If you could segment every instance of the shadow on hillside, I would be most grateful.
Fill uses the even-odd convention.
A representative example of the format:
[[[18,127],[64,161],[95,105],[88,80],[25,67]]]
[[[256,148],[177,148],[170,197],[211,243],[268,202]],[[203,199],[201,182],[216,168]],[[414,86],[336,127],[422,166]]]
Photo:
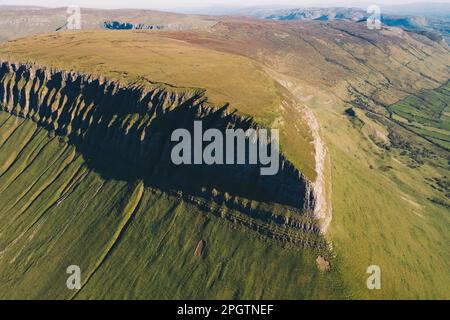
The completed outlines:
[[[261,165],[173,165],[170,152],[176,143],[170,141],[174,130],[184,128],[193,133],[194,121],[202,120],[203,132],[210,128],[215,128],[223,132],[228,128],[247,130],[254,125],[251,120],[237,116],[226,107],[220,108],[213,108],[206,105],[202,91],[182,91],[155,85],[149,88],[138,85],[122,86],[112,82],[106,82],[76,74],[57,71],[50,74],[42,69],[31,70],[25,65],[13,66],[3,62],[0,69],[0,83],[14,75],[15,81],[6,82],[5,86],[0,86],[0,96],[5,97],[5,109],[10,113],[30,118],[52,134],[64,137],[82,153],[88,166],[107,179],[130,181],[143,180],[146,186],[169,191],[179,191],[189,195],[227,194],[261,202],[277,203],[302,209],[312,203],[312,195],[308,184],[295,168],[281,157],[278,174],[271,176],[264,176],[260,174]],[[247,148],[246,161],[248,163],[249,156]]]
[[[150,137],[141,143],[137,132],[130,132],[126,135],[119,132],[109,132],[95,126],[87,130],[84,139],[73,137],[69,140],[83,155],[88,166],[100,174],[103,178],[128,181],[143,180],[146,186],[166,191],[180,191],[184,194],[204,197],[214,190],[236,196],[260,202],[272,202],[291,206],[302,209],[305,203],[306,183],[295,168],[281,159],[278,174],[271,176],[262,176],[260,173],[261,165],[196,165],[190,164],[174,165],[171,158],[171,151],[177,142],[171,142],[171,134],[175,129],[182,128],[189,130],[193,139],[193,124],[195,120],[200,120],[195,110],[187,105],[157,116],[147,129],[146,135]],[[248,129],[252,123],[245,121],[241,121],[234,115],[224,116],[222,109],[216,112],[201,116],[204,131],[210,128],[217,128],[224,133],[230,123],[234,123],[237,128]],[[247,148],[246,160],[249,156]]]

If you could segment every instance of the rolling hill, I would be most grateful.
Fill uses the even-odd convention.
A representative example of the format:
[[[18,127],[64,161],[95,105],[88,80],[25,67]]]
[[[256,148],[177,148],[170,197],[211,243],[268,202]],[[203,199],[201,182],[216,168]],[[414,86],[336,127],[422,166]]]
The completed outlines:
[[[0,201],[5,204],[0,210],[0,297],[5,298],[131,298],[329,299],[334,298],[448,298],[448,176],[448,151],[435,134],[449,135],[445,126],[450,58],[447,44],[393,26],[374,31],[355,21],[269,21],[244,18],[169,15],[173,22],[196,21],[186,27],[155,30],[102,30],[97,22],[89,30],[53,32],[13,40],[0,44]],[[209,128],[280,128],[282,169],[275,177],[255,177],[255,167],[174,167],[170,162],[170,132],[181,126],[191,130],[194,120],[202,120]],[[140,12],[134,22],[122,12],[111,11],[108,17],[94,10],[100,21],[118,21],[159,25],[152,12]],[[82,289],[74,293],[65,287],[67,265],[80,265],[83,277]],[[371,291],[366,288],[366,268],[378,264],[382,271],[382,290]],[[419,98],[427,107],[416,104]]]

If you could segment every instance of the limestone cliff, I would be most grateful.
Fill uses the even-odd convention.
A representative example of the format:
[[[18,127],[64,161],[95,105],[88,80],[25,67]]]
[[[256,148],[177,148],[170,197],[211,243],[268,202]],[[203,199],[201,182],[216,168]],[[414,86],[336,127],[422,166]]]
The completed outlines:
[[[170,154],[173,144],[169,136],[176,128],[186,128],[191,131],[194,120],[202,120],[204,128],[217,128],[223,131],[228,128],[258,129],[259,125],[250,118],[243,116],[228,106],[215,106],[210,104],[203,90],[190,88],[178,88],[168,85],[142,81],[126,84],[79,73],[46,68],[29,64],[0,62],[0,109],[11,114],[30,119],[48,131],[50,135],[56,135],[76,146],[90,166],[106,177],[130,181],[143,180],[147,187],[178,195],[185,200],[195,204],[214,214],[221,215],[220,206],[237,210],[242,216],[223,217],[243,224],[267,235],[291,242],[306,245],[315,245],[304,234],[319,234],[319,228],[313,217],[315,200],[312,184],[284,156],[280,155],[280,170],[275,176],[260,176],[258,165],[176,166],[172,164]],[[289,228],[303,235],[298,236],[290,234]]]

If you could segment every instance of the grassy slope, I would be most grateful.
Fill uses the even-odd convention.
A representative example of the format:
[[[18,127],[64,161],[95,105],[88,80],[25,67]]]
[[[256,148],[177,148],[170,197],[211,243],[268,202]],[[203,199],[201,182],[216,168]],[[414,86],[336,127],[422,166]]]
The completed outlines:
[[[449,253],[445,246],[449,241],[447,229],[450,222],[445,208],[430,202],[426,198],[435,196],[436,192],[423,181],[426,177],[443,175],[444,166],[438,167],[429,162],[417,169],[408,168],[405,164],[406,160],[399,155],[397,151],[387,152],[376,147],[366,135],[353,126],[343,113],[345,107],[340,99],[327,95],[321,96],[327,87],[307,85],[311,77],[319,77],[322,73],[306,69],[301,65],[284,63],[277,59],[282,68],[289,68],[294,73],[302,73],[299,77],[305,85],[301,88],[303,97],[312,97],[305,103],[313,108],[320,121],[332,159],[333,203],[334,213],[330,233],[340,265],[339,270],[354,297],[363,298],[427,298],[431,297],[448,298],[447,284],[449,280],[448,269]],[[400,64],[389,62],[383,57],[368,59],[371,69],[364,64],[358,69],[361,74],[370,74],[372,68],[379,68],[397,84],[405,80],[415,83],[420,74],[412,74],[418,70],[427,74],[435,73],[442,77],[442,62],[449,61],[444,54],[432,61],[431,48],[423,48],[431,51],[426,63],[414,60],[413,70],[400,69]],[[379,264],[382,269],[382,291],[367,291],[365,269],[372,264]],[[391,56],[402,62],[407,54],[391,44],[390,48],[396,54]],[[358,57],[368,57],[364,49],[370,52],[371,48],[364,43],[359,45]],[[353,73],[355,60],[350,58],[338,60],[347,62]],[[328,64],[319,65],[307,64],[314,68],[330,69]],[[266,51],[263,59],[274,58]],[[298,56],[303,60],[306,53],[302,52]],[[331,76],[338,76],[343,73],[333,72]],[[425,80],[416,86],[428,85]],[[26,53],[26,45],[24,45],[22,54]],[[396,98],[390,94],[386,99]],[[384,171],[388,165],[393,169]],[[97,281],[94,274],[91,281]],[[255,35],[254,39],[264,39]],[[317,57],[317,53],[310,55]]]
[[[242,112],[265,121],[273,120],[278,114],[277,110],[280,98],[273,82],[255,63],[248,59],[234,55],[219,52],[159,36],[157,32],[133,31],[98,31],[94,32],[69,32],[22,39],[1,45],[0,55],[7,59],[30,60],[42,65],[104,76],[128,82],[143,78],[153,82],[160,82],[179,87],[193,87],[206,89],[208,97],[211,103],[219,105],[230,103]],[[46,45],[42,46],[43,41]]]
[[[315,265],[316,253],[310,250],[284,249],[274,242],[260,239],[255,232],[240,228],[211,216],[177,199],[143,187],[141,183],[128,184],[122,181],[105,180],[86,166],[82,157],[73,148],[55,138],[49,138],[44,129],[38,129],[34,123],[0,112],[0,220],[0,298],[244,298],[285,298],[289,299],[337,297],[343,293],[337,274],[333,271],[325,274],[320,273]],[[82,272],[83,289],[75,296],[65,285],[68,276],[64,271],[71,264],[80,265]],[[200,239],[207,243],[201,255],[194,255]],[[112,166],[110,170],[121,170]]]
[[[331,169],[333,218],[327,237],[332,241],[339,271],[352,297],[360,299],[428,299],[432,298],[449,299],[448,284],[450,280],[447,263],[450,259],[448,227],[450,223],[448,208],[427,199],[436,197],[448,204],[445,196],[429,185],[429,178],[441,178],[448,174],[448,154],[445,150],[434,147],[427,141],[411,134],[407,140],[416,148],[426,148],[435,151],[435,158],[424,158],[424,164],[415,168],[408,167],[411,161],[408,155],[402,155],[402,149],[392,148],[388,150],[377,147],[368,135],[373,129],[386,130],[387,129],[365,116],[363,111],[356,109],[357,115],[366,124],[361,128],[354,125],[343,111],[350,106],[328,92],[319,89],[303,86],[299,89],[303,95],[312,97],[306,104],[313,110],[321,125],[321,133],[326,142],[331,159]],[[380,265],[382,274],[382,290],[367,290],[366,281],[369,275],[365,271],[369,265]]]
[[[388,151],[377,147],[362,131],[355,127],[343,113],[328,109],[324,109],[324,104],[311,102],[320,120],[324,123],[323,130],[333,162],[332,170],[333,192],[333,222],[330,229],[329,237],[333,240],[335,252],[339,260],[341,273],[353,297],[374,299],[383,298],[449,298],[448,285],[450,279],[448,271],[448,263],[450,256],[447,246],[449,242],[448,228],[450,221],[447,209],[426,199],[436,196],[436,191],[426,184],[425,177],[438,177],[446,172],[445,157],[440,158],[438,167],[434,162],[427,161],[419,168],[408,168],[408,158],[401,156],[399,151],[395,149]],[[382,273],[382,290],[369,291],[366,287],[366,268],[370,265],[380,265]],[[365,121],[365,126],[375,125],[359,111],[358,113]]]
[[[448,175],[448,152],[436,150],[436,159],[427,158],[421,167],[413,169],[406,166],[412,159],[400,155],[401,151],[395,148],[389,151],[377,147],[366,133],[374,129],[386,131],[384,127],[373,122],[358,111],[358,116],[363,117],[366,124],[361,130],[354,127],[343,111],[349,107],[342,99],[348,99],[347,90],[349,84],[361,83],[357,87],[368,96],[388,104],[394,103],[408,95],[424,88],[434,88],[448,80],[448,66],[450,57],[447,48],[434,44],[423,38],[411,38],[409,34],[395,30],[383,30],[380,34],[352,24],[291,23],[283,25],[278,23],[244,22],[238,27],[235,22],[222,24],[213,36],[188,33],[181,35],[184,39],[210,47],[243,54],[254,58],[280,73],[291,76],[296,85],[294,90],[304,104],[312,108],[318,119],[331,157],[331,169],[329,173],[332,184],[333,219],[329,233],[344,281],[355,298],[449,298],[448,286],[449,282],[448,263],[450,259],[448,227],[450,223],[447,208],[426,199],[434,197],[444,198],[436,190],[430,187],[426,179]],[[382,273],[382,291],[369,291],[366,287],[367,267],[373,264],[380,265]],[[429,143],[413,135],[410,140],[411,146],[435,149]],[[336,31],[335,27],[349,30],[360,37]],[[386,89],[387,78],[392,84]],[[173,32],[172,36],[178,38],[179,34]],[[227,39],[215,40],[226,35]]]

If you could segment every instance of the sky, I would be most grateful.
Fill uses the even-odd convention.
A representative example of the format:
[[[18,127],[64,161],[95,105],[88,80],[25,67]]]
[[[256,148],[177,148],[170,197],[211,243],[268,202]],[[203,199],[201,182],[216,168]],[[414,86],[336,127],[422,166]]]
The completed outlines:
[[[404,4],[414,2],[439,2],[450,3],[450,0],[339,0],[335,1],[329,0],[98,0],[94,1],[90,0],[0,0],[0,5],[27,5],[38,6],[59,7],[71,5],[78,5],[82,7],[111,8],[134,8],[157,9],[188,8],[195,8],[217,6],[223,7],[262,6],[278,5],[279,6],[303,6],[326,5],[330,6],[338,4],[354,5],[364,3],[370,4],[387,5]]]

